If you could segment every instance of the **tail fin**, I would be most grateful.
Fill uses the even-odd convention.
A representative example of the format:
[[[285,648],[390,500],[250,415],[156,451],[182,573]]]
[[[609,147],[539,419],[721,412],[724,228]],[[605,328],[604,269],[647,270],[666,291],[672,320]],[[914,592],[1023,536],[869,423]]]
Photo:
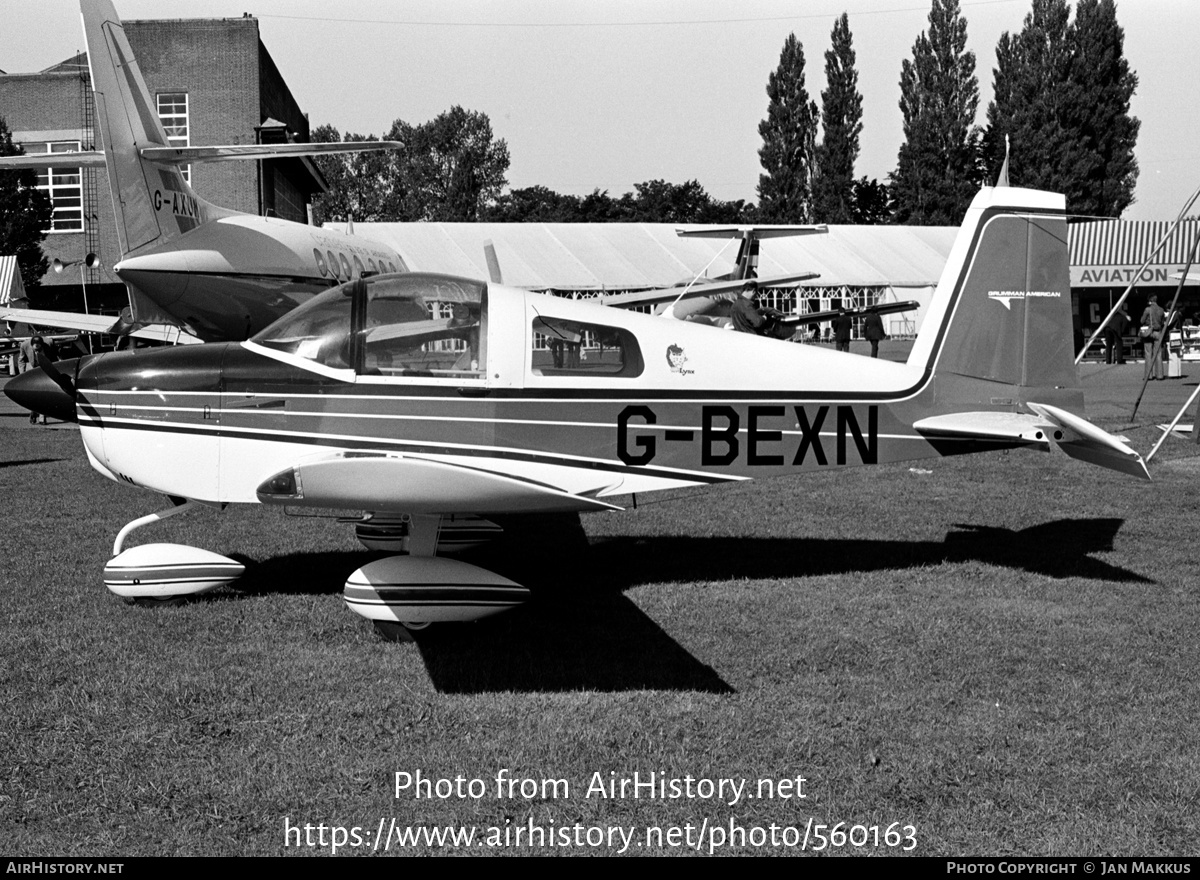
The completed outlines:
[[[941,393],[953,393],[956,383],[967,397],[961,402],[997,403],[990,396],[1019,405],[1032,399],[1082,406],[1082,396],[1074,363],[1070,285],[1065,203],[1062,195],[1015,188],[984,188],[976,197],[961,228],[909,361],[916,364],[926,360],[935,367]]]
[[[1147,478],[1144,461],[1122,439],[1110,435],[1082,419],[1083,394],[1074,360],[1065,199],[1062,195],[1015,188],[983,188],[969,208],[908,364],[925,364],[932,372],[933,400],[938,414],[920,420],[913,426],[928,437],[988,439],[1045,445],[1051,438],[1070,456]]]
[[[140,148],[171,145],[158,117],[156,105],[146,86],[120,21],[110,0],[81,0],[81,9],[96,107],[96,116],[104,148],[122,256],[126,256],[151,244],[164,242],[226,212],[197,198],[177,165],[149,161],[140,156]]]

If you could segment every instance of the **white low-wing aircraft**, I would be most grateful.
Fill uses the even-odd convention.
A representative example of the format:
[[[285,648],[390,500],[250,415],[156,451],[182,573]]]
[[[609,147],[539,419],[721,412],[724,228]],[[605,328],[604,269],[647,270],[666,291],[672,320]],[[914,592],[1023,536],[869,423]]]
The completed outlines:
[[[399,148],[396,142],[323,143],[178,147],[169,144],[118,16],[109,0],[80,0],[102,151],[0,157],[0,169],[100,167],[107,168],[122,259],[112,267],[129,290],[133,321],[142,324],[176,324],[189,336],[206,341],[243,340],[319,292],[368,272],[397,272],[407,268],[395,250],[361,237],[279,219],[246,214],[213,205],[195,194],[179,169],[187,163],[300,156]],[[0,319],[95,331],[63,313],[34,317],[6,307]]]
[[[450,533],[489,528],[479,517],[503,513],[612,510],[615,495],[1026,446],[1046,450],[1052,442],[1073,457],[1149,479],[1140,455],[1082,417],[1083,396],[1073,361],[1065,207],[1063,196],[1013,188],[983,189],[969,210],[907,363],[894,363],[504,287],[474,279],[416,273],[359,278],[318,295],[245,342],[102,354],[24,374],[8,383],[6,393],[25,408],[78,421],[90,463],[110,479],[172,497],[180,506],[136,520],[119,533],[104,581],[123,598],[153,598],[200,592],[238,577],[241,565],[215,553],[170,543],[122,548],[129,531],[166,515],[204,505],[257,504],[364,511],[359,538],[408,550],[363,566],[344,585],[348,607],[396,634],[434,622],[480,618],[524,600],[524,587],[444,554]]]

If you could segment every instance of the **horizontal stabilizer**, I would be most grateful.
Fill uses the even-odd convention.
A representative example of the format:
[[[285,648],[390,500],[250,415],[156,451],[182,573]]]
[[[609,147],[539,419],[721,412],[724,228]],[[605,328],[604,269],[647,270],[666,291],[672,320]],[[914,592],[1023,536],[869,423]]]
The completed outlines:
[[[101,151],[82,151],[79,152],[47,153],[0,157],[0,170],[42,169],[53,168],[105,168],[105,154]]]
[[[676,234],[681,237],[728,239],[743,237],[748,233],[757,238],[773,238],[815,234],[825,234],[829,231],[825,224],[813,225],[735,225],[719,227],[708,226],[696,227],[676,227]]]
[[[179,147],[159,146],[142,148],[139,152],[143,158],[157,163],[174,164],[201,162],[281,158],[324,155],[340,153],[381,151],[403,149],[403,143],[396,141],[360,141],[358,142],[303,143]]]
[[[1058,445],[1070,456],[1087,462],[1149,480],[1150,476],[1142,457],[1127,445],[1124,439],[1107,433],[1079,416],[1050,405],[1030,402],[1029,407],[1043,417],[1056,423],[1067,433],[1067,439],[1058,441]]]
[[[1149,480],[1149,474],[1141,456],[1129,447],[1124,439],[1111,435],[1082,418],[1059,408],[1044,404],[1028,403],[1035,414],[1000,412],[975,412],[955,413],[923,419],[914,423],[914,429],[928,438],[954,438],[995,441],[1046,447],[1052,439],[1070,457]]]
[[[358,142],[315,143],[295,143],[267,145],[236,145],[183,147],[157,146],[140,148],[139,153],[142,158],[159,164],[171,165],[223,161],[303,157],[355,152],[366,152],[403,149],[403,143],[396,141],[364,141]],[[10,170],[84,167],[103,168],[106,164],[105,152],[101,151],[76,151],[48,154],[32,154],[0,157],[0,170]]]
[[[919,420],[912,427],[926,437],[955,438],[998,441],[1020,444],[1039,445],[1048,450],[1050,435],[1055,428],[1044,419],[1020,413],[984,411],[976,412],[953,413]]]

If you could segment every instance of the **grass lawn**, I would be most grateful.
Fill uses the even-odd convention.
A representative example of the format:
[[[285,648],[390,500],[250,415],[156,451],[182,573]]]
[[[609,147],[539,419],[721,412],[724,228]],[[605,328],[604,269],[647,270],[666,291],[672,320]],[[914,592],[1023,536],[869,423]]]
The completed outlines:
[[[446,627],[415,644],[386,643],[339,598],[345,576],[372,558],[346,525],[251,507],[193,513],[139,530],[129,543],[186,542],[248,562],[243,581],[180,607],[131,608],[104,589],[100,572],[123,523],[164,506],[161,499],[105,480],[89,467],[73,427],[34,428],[15,412],[0,418],[0,493],[7,505],[0,641],[0,850],[10,855],[269,855],[329,852],[341,827],[340,853],[369,851],[381,826],[475,829],[474,842],[420,840],[391,852],[615,854],[628,831],[630,853],[740,852],[792,854],[817,825],[878,828],[879,844],[834,846],[835,853],[896,853],[883,840],[890,826],[915,855],[1189,855],[1200,841],[1200,688],[1196,687],[1200,601],[1196,572],[1200,446],[1172,439],[1153,462],[1151,485],[1053,455],[1013,452],[847,471],[645,498],[623,513],[511,522],[510,538],[473,559],[530,586],[534,602],[483,623]],[[1135,423],[1123,392],[1100,392],[1099,423],[1124,432],[1144,454],[1195,383],[1157,387]],[[634,775],[668,781],[667,796],[600,796]],[[396,773],[417,774],[432,784],[396,791]],[[495,790],[499,773],[528,784],[502,797]],[[745,782],[739,796],[705,786]]]

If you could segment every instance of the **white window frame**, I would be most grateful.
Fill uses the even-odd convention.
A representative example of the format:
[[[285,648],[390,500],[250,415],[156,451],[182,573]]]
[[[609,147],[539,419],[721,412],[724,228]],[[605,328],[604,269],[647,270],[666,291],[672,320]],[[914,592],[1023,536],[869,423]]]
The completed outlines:
[[[44,230],[47,234],[64,233],[78,234],[85,231],[82,200],[82,168],[64,166],[38,170],[38,188],[50,197],[53,209],[50,229]],[[27,154],[50,154],[62,152],[76,152],[80,150],[80,141],[52,141],[22,144]],[[62,204],[73,200],[73,205]]]
[[[156,112],[168,139],[168,145],[176,147],[190,147],[190,95],[186,92],[164,92],[156,94]],[[184,179],[190,186],[190,165],[179,166]],[[176,109],[180,103],[182,98],[182,114]]]

